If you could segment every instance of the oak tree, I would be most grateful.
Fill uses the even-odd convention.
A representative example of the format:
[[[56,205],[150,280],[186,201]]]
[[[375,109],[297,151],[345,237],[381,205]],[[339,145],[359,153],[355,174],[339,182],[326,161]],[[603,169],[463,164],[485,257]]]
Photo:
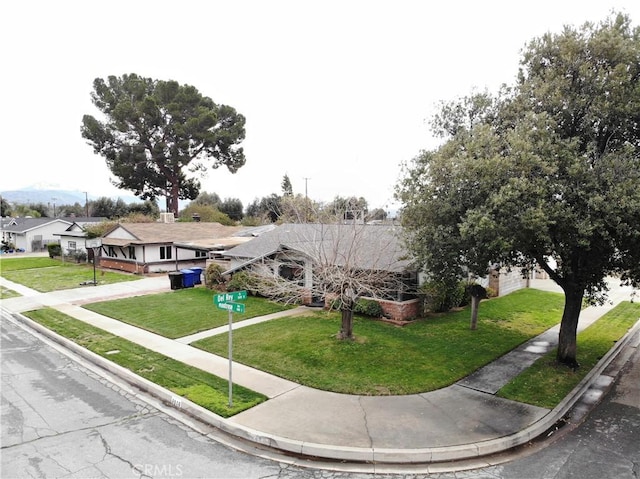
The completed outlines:
[[[473,97],[457,103],[457,108],[444,109],[438,122],[446,140],[440,148],[422,153],[409,165],[396,193],[404,205],[402,216],[408,233],[407,245],[429,272],[455,276],[465,272],[480,272],[492,262],[527,269],[539,264],[565,292],[565,305],[561,321],[557,361],[577,368],[576,333],[583,297],[596,302],[606,298],[608,276],[615,275],[628,284],[640,284],[640,89],[640,31],[626,15],[614,14],[598,24],[588,23],[579,28],[567,26],[560,34],[548,33],[531,41],[524,50],[517,82],[491,101],[473,102]]]

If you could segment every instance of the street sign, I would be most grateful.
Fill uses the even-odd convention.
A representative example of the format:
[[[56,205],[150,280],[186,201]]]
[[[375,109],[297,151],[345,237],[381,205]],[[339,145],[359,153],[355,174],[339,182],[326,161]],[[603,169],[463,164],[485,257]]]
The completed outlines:
[[[235,292],[231,292],[218,294],[214,295],[213,301],[217,305],[223,303],[235,302],[247,299],[247,291],[237,291]]]
[[[245,305],[240,303],[234,303],[229,302],[225,303],[217,303],[216,305],[219,309],[223,309],[229,311],[239,313],[244,313],[245,311]]]
[[[247,300],[247,291],[237,291],[233,292],[223,293],[214,295],[213,300],[214,304],[220,309],[227,310],[229,319],[228,350],[229,372],[228,386],[229,402],[229,407],[233,407],[233,388],[232,369],[233,361],[232,357],[233,345],[233,325],[232,312],[243,313],[245,312],[245,305],[236,301]]]

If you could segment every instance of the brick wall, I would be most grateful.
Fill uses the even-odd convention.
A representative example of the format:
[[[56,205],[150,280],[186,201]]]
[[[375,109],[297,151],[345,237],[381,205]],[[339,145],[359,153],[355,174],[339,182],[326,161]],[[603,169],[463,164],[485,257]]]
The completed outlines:
[[[399,302],[391,301],[377,300],[379,304],[380,304],[385,315],[391,319],[398,321],[404,321],[414,319],[420,315],[420,300],[416,299]]]
[[[138,263],[132,262],[124,262],[122,261],[109,259],[108,257],[99,257],[98,260],[98,266],[102,268],[112,269],[126,272],[133,273],[143,274],[148,273],[148,269],[142,265]]]

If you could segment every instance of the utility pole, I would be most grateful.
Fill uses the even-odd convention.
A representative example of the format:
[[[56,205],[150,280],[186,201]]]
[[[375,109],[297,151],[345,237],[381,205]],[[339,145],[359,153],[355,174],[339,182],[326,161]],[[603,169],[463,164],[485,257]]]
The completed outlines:
[[[88,219],[89,215],[88,196],[88,194],[87,192],[83,192],[85,193],[85,204],[86,216]]]
[[[309,199],[308,198],[307,183],[311,178],[306,177],[302,178],[305,180],[305,199]]]
[[[305,223],[309,223],[309,216],[308,213],[309,213],[308,196],[307,181],[312,178],[306,177],[304,177],[305,183],[305,203],[304,207],[305,217]]]

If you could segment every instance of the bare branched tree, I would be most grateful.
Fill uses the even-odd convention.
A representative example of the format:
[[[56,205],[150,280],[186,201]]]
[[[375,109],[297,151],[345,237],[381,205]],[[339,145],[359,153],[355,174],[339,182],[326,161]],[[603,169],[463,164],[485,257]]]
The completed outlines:
[[[289,303],[298,303],[310,298],[322,299],[329,308],[340,310],[342,314],[342,324],[338,337],[342,339],[353,339],[353,310],[358,299],[365,297],[375,299],[398,300],[411,289],[404,280],[411,265],[405,258],[397,225],[335,224],[315,224],[285,224],[259,238],[263,249],[259,260],[246,265],[252,276],[252,284],[260,294]]]

